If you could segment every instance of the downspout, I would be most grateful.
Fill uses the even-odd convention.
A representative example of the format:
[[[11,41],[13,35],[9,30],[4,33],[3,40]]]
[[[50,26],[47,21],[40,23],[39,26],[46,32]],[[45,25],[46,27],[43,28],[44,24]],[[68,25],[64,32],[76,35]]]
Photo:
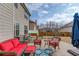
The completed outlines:
[[[15,30],[14,26],[15,22],[14,23],[15,17],[15,13],[14,2],[13,4],[13,34],[14,38],[15,36],[14,30]]]

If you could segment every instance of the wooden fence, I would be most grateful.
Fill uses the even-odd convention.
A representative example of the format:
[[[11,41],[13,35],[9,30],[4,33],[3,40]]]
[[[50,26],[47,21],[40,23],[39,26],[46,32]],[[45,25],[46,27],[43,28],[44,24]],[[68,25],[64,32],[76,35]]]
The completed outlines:
[[[66,37],[70,37],[71,36],[71,32],[57,32],[59,33],[53,32],[39,32],[39,36],[59,36]]]

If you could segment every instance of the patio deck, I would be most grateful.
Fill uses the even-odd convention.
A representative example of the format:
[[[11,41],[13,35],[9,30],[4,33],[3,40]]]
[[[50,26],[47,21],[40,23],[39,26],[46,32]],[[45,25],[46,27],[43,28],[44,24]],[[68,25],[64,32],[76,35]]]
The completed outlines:
[[[56,49],[56,50],[53,55],[54,56],[73,56],[71,54],[66,51],[70,49],[74,49],[74,47],[72,45],[72,44],[61,41],[60,44],[60,49]],[[35,46],[38,48],[45,48],[49,46],[44,47],[44,39],[42,39],[42,43],[41,47],[37,45]],[[33,45],[33,43],[29,43],[29,45]]]

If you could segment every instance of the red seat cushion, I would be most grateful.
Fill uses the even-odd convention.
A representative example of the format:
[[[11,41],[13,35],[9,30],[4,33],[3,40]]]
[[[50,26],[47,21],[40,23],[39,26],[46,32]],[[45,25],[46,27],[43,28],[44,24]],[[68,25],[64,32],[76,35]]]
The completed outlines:
[[[20,44],[14,48],[18,47],[19,48],[26,48],[27,46],[27,44],[23,43],[25,44]]]
[[[31,53],[36,51],[36,46],[28,46],[25,51],[27,53]]]
[[[18,39],[19,38],[14,38],[11,40],[14,46],[15,47],[19,45],[20,43]]]
[[[54,47],[55,49],[57,45],[58,47],[59,43],[52,40],[50,42],[49,40],[49,45]]]
[[[26,47],[26,44],[22,44],[20,45],[19,45],[15,48],[10,51],[15,52],[16,52],[19,57],[23,52]]]
[[[41,45],[41,40],[34,40],[34,44],[38,44]]]
[[[34,40],[34,42],[38,42],[38,43],[42,41],[40,40]]]
[[[0,46],[1,50],[8,51],[9,51],[14,48],[13,44],[12,44],[11,40],[7,40],[7,41],[0,43]]]
[[[18,47],[20,48],[15,48],[10,51],[15,52],[16,52],[17,55],[20,56],[24,50],[25,49]]]

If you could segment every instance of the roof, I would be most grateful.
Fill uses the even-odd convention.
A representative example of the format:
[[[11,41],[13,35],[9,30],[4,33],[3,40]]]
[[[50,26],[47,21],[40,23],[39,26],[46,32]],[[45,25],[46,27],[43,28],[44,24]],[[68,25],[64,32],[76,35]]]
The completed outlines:
[[[20,3],[21,5],[28,14],[30,17],[31,15],[28,9],[24,3]]]
[[[36,24],[37,23],[32,20],[29,20],[30,23],[32,23]]]
[[[73,23],[74,22],[69,22],[71,23],[66,24],[60,28],[59,29],[70,27],[72,27]]]

